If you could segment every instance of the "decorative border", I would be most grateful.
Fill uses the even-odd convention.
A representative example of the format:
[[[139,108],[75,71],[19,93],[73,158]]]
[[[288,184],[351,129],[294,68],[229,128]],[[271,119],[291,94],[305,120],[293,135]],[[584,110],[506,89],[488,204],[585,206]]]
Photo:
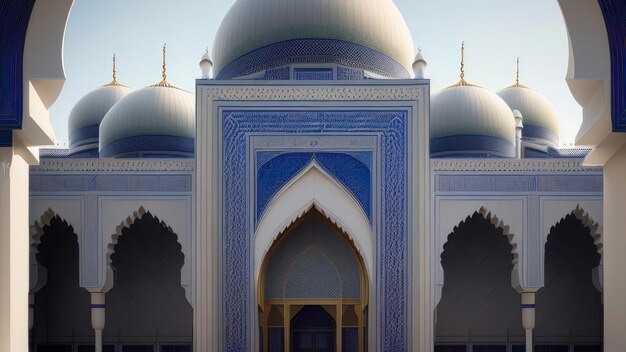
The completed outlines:
[[[240,77],[290,64],[303,63],[333,63],[350,67],[367,70],[388,78],[408,79],[412,76],[402,65],[392,58],[376,50],[357,44],[345,41],[333,39],[294,39],[272,44],[253,51],[238,58],[224,66],[216,76],[218,80]]]
[[[195,163],[193,159],[42,159],[40,165],[36,166],[31,166],[30,170],[31,174],[45,172],[190,172],[194,171]]]
[[[583,160],[559,159],[490,159],[477,160],[459,159],[432,159],[430,163],[432,172],[442,171],[475,172],[578,172],[600,172],[604,169],[601,167],[589,167],[583,166]]]
[[[612,89],[612,124],[614,132],[626,132],[626,55],[623,54],[626,52],[626,2],[619,0],[598,0],[598,3],[603,13],[605,23],[611,52]]]
[[[247,195],[248,135],[255,133],[301,134],[317,134],[324,136],[335,134],[374,134],[380,137],[381,187],[381,202],[376,216],[382,219],[380,232],[377,236],[378,248],[378,270],[376,278],[379,303],[377,308],[382,350],[387,351],[407,351],[408,345],[409,309],[409,240],[408,236],[409,178],[408,164],[409,150],[409,115],[407,110],[392,110],[384,111],[222,111],[223,157],[223,181],[222,268],[223,337],[225,351],[250,350],[248,335],[251,327],[243,323],[248,321],[251,297],[240,293],[250,291],[251,275],[248,259],[251,255],[250,218],[251,195]]]

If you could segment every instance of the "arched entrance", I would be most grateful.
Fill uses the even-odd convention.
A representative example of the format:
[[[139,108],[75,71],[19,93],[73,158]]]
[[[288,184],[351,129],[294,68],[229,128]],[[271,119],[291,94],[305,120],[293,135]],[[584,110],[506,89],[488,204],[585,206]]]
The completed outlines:
[[[537,351],[548,352],[566,350],[593,352],[602,351],[603,335],[603,315],[602,294],[593,284],[593,273],[600,263],[601,256],[588,227],[573,213],[568,215],[551,229],[545,248],[545,286],[537,292],[536,303],[535,347]]]
[[[441,300],[436,311],[435,352],[491,352],[523,350],[524,338],[521,313],[519,308],[520,294],[511,286],[511,275],[514,265],[513,249],[508,237],[504,235],[502,228],[494,226],[489,215],[485,216],[481,212],[476,212],[458,225],[449,236],[440,260],[445,274]]]
[[[368,302],[368,283],[363,260],[345,233],[314,208],[284,231],[274,243],[263,262],[259,279],[259,318],[261,334],[260,351],[313,351],[328,352],[335,351],[354,352],[367,350],[366,333]]]
[[[119,352],[192,352],[193,332],[193,310],[186,298],[184,289],[180,284],[181,269],[184,263],[184,257],[176,234],[163,222],[149,212],[137,219],[128,227],[123,229],[111,256],[112,266],[114,273],[114,286],[107,294],[106,321],[104,332],[104,343],[117,345]]]
[[[39,265],[43,266],[47,272],[46,285],[34,295],[34,321],[32,333],[33,342],[31,351],[43,352],[72,351],[76,348],[82,351],[92,343],[93,337],[90,320],[90,300],[89,293],[79,285],[79,243],[73,228],[67,222],[57,215],[52,218],[49,223],[43,226],[43,234],[37,249],[36,259]]]

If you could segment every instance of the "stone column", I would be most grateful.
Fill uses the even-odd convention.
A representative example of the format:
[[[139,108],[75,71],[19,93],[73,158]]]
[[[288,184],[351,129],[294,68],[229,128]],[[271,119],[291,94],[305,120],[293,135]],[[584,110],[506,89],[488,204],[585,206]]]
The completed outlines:
[[[535,292],[523,292],[521,295],[522,323],[526,334],[525,346],[526,344],[526,352],[533,352],[533,332],[535,325]]]
[[[0,151],[0,351],[28,351],[29,314],[28,303],[29,281],[29,240],[28,207],[29,187],[28,182],[29,166],[25,158],[15,149],[11,147],[2,147]]]
[[[105,326],[105,293],[101,292],[91,292],[91,314],[92,326],[95,332],[95,352],[102,352],[103,345],[102,336],[102,332]]]
[[[624,270],[626,263],[626,221],[623,210],[626,197],[626,145],[622,147],[606,164],[604,170],[604,234],[603,238],[604,286],[604,351],[622,351],[626,345],[626,335],[624,328],[626,321],[626,304],[623,303],[626,296],[626,277]]]

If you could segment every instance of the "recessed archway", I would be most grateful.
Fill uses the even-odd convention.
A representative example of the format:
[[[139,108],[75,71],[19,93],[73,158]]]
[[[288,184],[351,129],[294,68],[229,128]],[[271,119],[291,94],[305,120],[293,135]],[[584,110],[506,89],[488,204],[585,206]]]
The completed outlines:
[[[505,234],[505,228],[492,221],[492,217],[481,209],[461,222],[448,237],[441,258],[441,262],[445,275],[442,297],[437,307],[436,316],[435,342],[438,350],[483,350],[484,346],[491,346],[507,350],[516,343],[523,344],[524,334],[519,306],[520,298],[519,293],[511,286],[512,274],[517,259],[509,239]]]
[[[264,260],[258,283],[259,318],[261,333],[259,350],[266,351],[283,350],[285,346],[294,351],[299,351],[310,343],[319,348],[314,350],[325,351],[338,350],[343,346],[343,351],[364,351],[366,344],[366,335],[369,288],[363,260],[347,235],[323,214],[314,208],[292,224],[276,239]],[[317,326],[315,322],[328,321],[333,322]]]

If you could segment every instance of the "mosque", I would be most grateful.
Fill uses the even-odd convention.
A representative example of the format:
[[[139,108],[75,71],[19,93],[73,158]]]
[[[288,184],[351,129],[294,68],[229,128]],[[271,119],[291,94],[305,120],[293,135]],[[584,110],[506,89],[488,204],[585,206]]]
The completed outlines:
[[[180,89],[167,75],[167,50],[163,47],[163,64],[144,88],[128,88],[117,74],[114,56],[112,81],[84,94],[69,114],[69,148],[41,149],[22,179],[28,179],[29,269],[27,350],[38,352],[88,352],[295,351],[577,352],[618,351],[625,346],[618,283],[624,264],[607,265],[604,230],[618,231],[605,212],[613,185],[616,198],[622,190],[598,160],[608,147],[559,147],[559,116],[549,99],[523,84],[523,71],[511,72],[511,85],[496,92],[480,87],[480,77],[465,77],[465,57],[472,49],[461,45],[459,80],[439,92],[430,91],[425,54],[416,50],[404,18],[391,0],[237,0],[221,23],[211,51],[202,55],[195,93]],[[579,40],[570,28],[582,12],[588,25],[601,21],[606,39],[606,6],[619,6],[603,0],[579,3],[563,0],[561,4],[570,33],[570,47]],[[17,351],[18,341],[4,344],[0,320],[0,351]],[[573,77],[570,86],[578,99],[591,85],[578,86]],[[31,22],[47,10],[37,0]],[[591,105],[585,111],[584,133],[589,128]],[[625,243],[614,240],[616,251]],[[32,53],[26,43],[25,57]]]

